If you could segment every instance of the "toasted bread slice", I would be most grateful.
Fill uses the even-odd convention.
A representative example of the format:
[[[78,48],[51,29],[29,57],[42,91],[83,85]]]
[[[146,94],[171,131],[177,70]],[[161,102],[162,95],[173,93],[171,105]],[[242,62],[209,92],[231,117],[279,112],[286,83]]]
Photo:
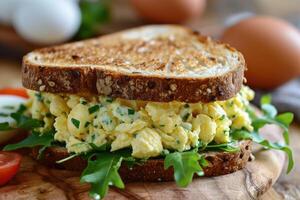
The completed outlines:
[[[205,153],[205,157],[209,162],[209,166],[204,168],[204,173],[207,177],[211,176],[215,176],[222,175],[234,172],[245,167],[251,155],[252,146],[252,142],[249,140],[244,140],[239,143],[240,151],[234,153],[222,152],[210,152]],[[122,164],[122,165],[119,171],[120,175],[125,182],[133,182],[142,181],[147,182],[166,181],[170,181],[174,180],[172,167],[166,170],[164,168],[164,163],[163,159],[150,159],[142,165],[136,165],[131,168],[128,168],[127,165]],[[63,159],[69,156],[69,155],[66,149],[62,147],[52,147],[46,149],[43,157],[39,161],[47,166],[52,167],[69,170],[76,171],[82,171],[86,167],[87,163],[83,158],[77,157],[59,164],[56,163],[56,161]],[[33,148],[31,156],[37,160],[39,148]]]
[[[240,90],[243,80],[245,65],[244,58],[238,51],[226,44],[216,42],[189,29],[180,26],[166,25],[152,25],[133,29],[93,39],[37,50],[26,55],[23,60],[23,85],[29,89],[54,93],[72,93],[90,95],[102,95],[127,99],[165,102],[175,100],[185,102],[206,102],[218,100],[225,100],[233,96]]]

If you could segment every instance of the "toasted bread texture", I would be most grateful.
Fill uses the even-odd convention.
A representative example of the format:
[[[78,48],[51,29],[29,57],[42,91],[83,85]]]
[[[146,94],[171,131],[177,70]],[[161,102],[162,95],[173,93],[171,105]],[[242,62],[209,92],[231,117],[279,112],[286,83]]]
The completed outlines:
[[[204,168],[204,175],[208,177],[222,175],[234,172],[245,167],[251,155],[252,146],[252,142],[249,140],[244,140],[239,143],[240,151],[234,153],[222,152],[206,152],[205,155],[206,160],[209,162],[209,166]],[[120,175],[125,182],[139,182],[141,181],[146,182],[169,181],[174,181],[173,168],[170,168],[166,170],[164,168],[164,159],[150,159],[142,165],[135,165],[131,168],[126,166],[128,165],[122,164],[119,170]],[[59,164],[56,163],[56,161],[63,159],[69,156],[69,155],[66,149],[62,147],[52,147],[46,149],[44,156],[38,161],[50,167],[69,170],[77,171],[81,171],[85,168],[87,164],[86,160],[85,160],[80,157],[76,157],[72,159]],[[37,160],[39,148],[33,148],[31,156]]]
[[[36,50],[26,55],[23,59],[23,85],[28,89],[53,93],[72,93],[90,95],[102,95],[127,99],[166,102],[175,100],[185,102],[208,102],[218,100],[225,100],[233,96],[240,90],[243,80],[245,65],[244,57],[238,51],[226,44],[222,44],[189,29],[184,27],[171,25],[151,25],[132,29],[88,40]]]

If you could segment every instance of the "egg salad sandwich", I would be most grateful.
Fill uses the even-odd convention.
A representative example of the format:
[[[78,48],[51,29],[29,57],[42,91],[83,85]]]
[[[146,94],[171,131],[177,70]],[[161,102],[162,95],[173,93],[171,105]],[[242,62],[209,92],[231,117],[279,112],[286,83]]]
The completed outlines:
[[[151,25],[132,29],[88,40],[36,50],[26,55],[23,60],[22,76],[23,86],[28,90],[29,100],[11,115],[16,121],[15,127],[2,123],[1,128],[19,128],[29,130],[28,138],[16,144],[9,144],[3,149],[8,151],[26,147],[32,148],[31,155],[41,162],[49,166],[65,169],[82,171],[81,182],[91,183],[90,195],[96,199],[103,198],[107,193],[109,186],[124,188],[124,182],[140,181],[144,182],[167,181],[175,181],[179,187],[187,187],[194,177],[203,176],[215,176],[231,173],[243,168],[251,158],[252,143],[261,144],[264,148],[282,150],[286,152],[289,158],[288,171],[293,167],[292,153],[288,146],[288,127],[294,117],[291,113],[277,114],[275,107],[270,104],[270,96],[262,97],[261,111],[259,115],[249,103],[254,97],[254,92],[245,85],[244,73],[246,66],[242,54],[228,45],[213,40],[189,29],[180,26],[166,25]],[[276,124],[283,129],[285,144],[269,142],[260,135],[258,130],[266,124]]]

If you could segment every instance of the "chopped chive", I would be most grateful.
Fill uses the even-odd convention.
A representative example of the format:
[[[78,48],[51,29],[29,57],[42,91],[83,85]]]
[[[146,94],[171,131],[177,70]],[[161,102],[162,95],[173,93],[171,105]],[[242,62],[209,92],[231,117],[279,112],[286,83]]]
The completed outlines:
[[[165,125],[163,124],[161,124],[160,127],[165,127]]]
[[[223,115],[218,119],[220,120],[224,120],[225,119],[225,115]]]
[[[71,119],[71,120],[74,126],[78,129],[80,126],[80,121],[74,118]]]
[[[133,137],[136,138],[137,136],[136,132],[135,134],[134,132]]]
[[[183,116],[182,120],[183,118],[183,121],[185,121],[189,118],[190,114],[191,113],[187,113]]]
[[[84,101],[79,102],[83,105],[87,105],[87,103],[88,102]]]
[[[176,143],[179,144],[180,144],[180,142],[177,138]]]
[[[135,114],[135,110],[131,109],[128,109],[128,115],[134,115]]]
[[[41,93],[35,93],[35,95],[38,101],[43,101],[43,98]]]
[[[46,117],[48,118],[52,117],[52,114],[50,113],[46,113]]]
[[[190,107],[189,104],[185,104],[184,107],[185,108],[189,108]]]
[[[113,99],[112,98],[108,98],[107,97],[106,102],[112,103],[113,101]]]
[[[96,135],[94,133],[92,136],[92,141],[95,141],[96,137]]]
[[[87,127],[90,125],[90,122],[86,122],[84,127],[86,128]]]
[[[99,105],[95,105],[93,106],[88,109],[90,114],[97,112],[100,108],[100,106]]]

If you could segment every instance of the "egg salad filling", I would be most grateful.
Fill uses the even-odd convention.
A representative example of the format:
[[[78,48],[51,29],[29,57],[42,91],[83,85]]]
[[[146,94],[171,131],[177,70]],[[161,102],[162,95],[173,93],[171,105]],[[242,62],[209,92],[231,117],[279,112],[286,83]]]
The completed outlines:
[[[144,158],[155,157],[161,154],[164,149],[180,151],[188,150],[198,145],[199,142],[207,144],[213,141],[218,144],[231,142],[230,129],[244,129],[252,131],[251,121],[246,109],[254,96],[254,92],[244,85],[240,92],[234,97],[225,101],[218,101],[210,103],[184,103],[175,101],[166,103],[119,99],[119,98],[114,99],[106,97],[82,97],[74,95],[61,95],[29,91],[30,100],[26,103],[33,119],[44,120],[44,127],[38,129],[43,132],[54,127],[55,131],[54,139],[60,142],[64,142],[69,152],[76,153],[80,153],[87,152],[92,149],[91,143],[98,146],[108,143],[111,145],[111,152],[128,147],[132,148],[132,156],[138,158]]]
[[[134,165],[141,165],[153,157],[163,159],[164,169],[173,168],[175,181],[178,186],[185,187],[190,183],[195,175],[203,176],[205,167],[211,167],[209,162],[206,158],[206,151],[219,151],[229,153],[239,152],[239,140],[251,140],[266,149],[272,149],[284,151],[288,157],[287,173],[291,171],[294,164],[292,151],[289,147],[289,126],[293,120],[293,114],[289,112],[278,114],[276,109],[271,103],[271,97],[267,95],[261,98],[260,114],[258,114],[248,102],[254,98],[254,92],[244,85],[238,94],[234,97],[225,101],[216,101],[208,103],[196,103],[170,102],[164,103],[133,100],[115,99],[105,97],[68,95],[29,91],[29,98],[26,104],[22,104],[17,111],[11,110],[10,114],[4,114],[15,123],[3,120],[0,124],[0,131],[15,130],[27,130],[30,134],[23,140],[14,144],[9,144],[4,147],[3,151],[11,151],[22,148],[38,147],[40,159],[44,150],[50,147],[66,147],[70,155],[55,163],[66,162],[75,157],[79,157],[87,161],[87,165],[81,175],[81,182],[90,183],[91,189],[89,194],[95,199],[101,199],[108,193],[108,188],[112,185],[119,188],[125,187],[121,177],[118,171],[121,166],[126,166],[134,170]],[[283,132],[284,143],[272,142],[260,136],[260,129],[268,124],[274,124],[282,128]]]

